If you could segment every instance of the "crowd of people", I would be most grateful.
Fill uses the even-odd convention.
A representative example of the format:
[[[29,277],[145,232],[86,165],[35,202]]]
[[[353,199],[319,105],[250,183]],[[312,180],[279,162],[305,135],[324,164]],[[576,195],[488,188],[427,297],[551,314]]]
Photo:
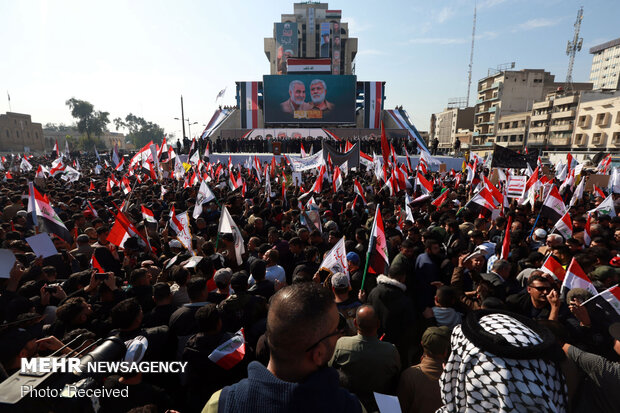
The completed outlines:
[[[620,268],[620,216],[587,212],[604,202],[599,193],[587,192],[571,207],[572,236],[565,238],[551,231],[556,222],[539,215],[542,199],[523,204],[512,198],[498,216],[486,216],[466,207],[476,188],[456,171],[425,173],[433,191],[425,197],[411,170],[407,190],[392,191],[367,167],[349,168],[336,193],[327,173],[320,192],[309,193],[318,171],[304,171],[301,187],[293,185],[288,164],[265,164],[267,175],[239,165],[223,165],[221,174],[204,158],[175,180],[160,158],[156,180],[139,162],[130,175],[126,169],[107,167],[92,154],[76,154],[62,162],[80,169],[79,179],[64,180],[63,173],[41,178],[38,165],[50,166],[57,154],[28,158],[32,171],[19,170],[20,157],[2,163],[0,187],[0,241],[17,259],[9,274],[0,274],[0,325],[0,382],[19,371],[22,359],[85,348],[107,337],[148,343],[142,361],[187,361],[184,374],[125,373],[95,378],[94,386],[129,390],[129,397],[99,398],[99,412],[375,412],[379,407],[373,393],[397,396],[403,412],[530,411],[561,412],[618,412],[620,375],[620,324],[594,314],[584,301],[618,284]],[[51,236],[58,253],[45,258],[35,256],[26,239],[42,229],[34,225],[28,202],[30,181],[73,236],[71,240]],[[550,256],[565,269],[575,260],[597,290],[561,289],[562,280],[541,269]],[[244,356],[225,368],[208,358],[214,351],[244,329]],[[25,398],[11,407],[24,411],[79,411],[76,403],[69,408],[58,399]],[[345,238],[347,271],[332,272],[321,266],[323,256]],[[188,211],[192,252],[172,232],[170,215]],[[110,231],[122,213],[138,232],[118,246],[111,242]],[[382,239],[389,264],[381,274],[367,270]],[[205,179],[216,198],[195,209],[200,179]],[[243,238],[221,230],[220,221],[225,207]],[[261,152],[254,141],[234,141],[238,152]],[[306,215],[311,200],[321,219],[317,224]],[[566,205],[572,197],[575,185],[565,185],[561,192]],[[228,174],[242,178],[243,188],[230,189]],[[379,141],[367,141],[366,153],[381,152]],[[90,400],[80,403],[80,411],[96,411]],[[377,209],[384,226],[372,232]],[[298,152],[300,141],[289,141],[286,151]],[[153,212],[155,223],[144,218],[141,206]],[[448,194],[438,206],[430,203],[447,189]],[[507,234],[510,238],[509,255],[501,254]],[[109,177],[131,184],[110,187]],[[212,150],[232,151],[216,141]],[[478,178],[490,175],[479,163]],[[201,178],[189,185],[192,173]],[[266,189],[265,176],[274,190]]]
[[[219,153],[225,152],[232,153],[273,153],[274,143],[277,142],[281,145],[281,153],[302,153],[302,147],[306,153],[311,154],[321,149],[323,139],[327,139],[336,146],[340,146],[340,150],[344,151],[344,141],[336,141],[327,136],[287,137],[266,135],[266,136],[259,135],[241,139],[225,139],[217,138],[204,140],[202,144],[206,149],[207,141],[214,152]],[[360,149],[367,154],[377,153],[381,153],[381,140],[380,135],[365,135],[350,141],[360,143]],[[406,153],[413,155],[418,153],[418,149],[415,142],[408,139],[397,137],[388,138],[388,142],[393,146],[397,155],[405,155]],[[183,149],[187,151],[192,142],[185,140]]]

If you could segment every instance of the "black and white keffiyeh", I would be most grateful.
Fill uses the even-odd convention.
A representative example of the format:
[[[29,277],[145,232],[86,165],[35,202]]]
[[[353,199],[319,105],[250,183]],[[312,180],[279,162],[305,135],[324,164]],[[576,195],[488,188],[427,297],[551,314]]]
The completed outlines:
[[[566,412],[566,388],[562,374],[553,360],[560,350],[556,346],[549,330],[536,328],[532,321],[516,315],[495,311],[481,310],[468,315],[462,325],[455,326],[451,338],[451,353],[440,380],[443,405],[436,413],[461,412]]]

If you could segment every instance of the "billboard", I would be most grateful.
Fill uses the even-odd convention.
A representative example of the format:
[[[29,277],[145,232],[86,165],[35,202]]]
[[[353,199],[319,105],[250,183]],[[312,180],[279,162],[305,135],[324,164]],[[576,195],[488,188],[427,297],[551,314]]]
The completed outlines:
[[[340,75],[341,53],[341,38],[340,23],[332,23],[332,74],[336,75]]]
[[[352,75],[300,75],[283,76],[273,75],[266,75],[263,80],[264,112],[265,123],[355,123],[355,110],[356,76]]]
[[[287,67],[286,65],[288,57],[298,57],[298,30],[297,23],[291,22],[286,22],[284,23],[275,23],[276,56],[276,66],[278,74],[287,74]]]
[[[320,42],[320,58],[326,58],[330,57],[331,32],[331,24],[326,22],[320,24],[321,39]]]

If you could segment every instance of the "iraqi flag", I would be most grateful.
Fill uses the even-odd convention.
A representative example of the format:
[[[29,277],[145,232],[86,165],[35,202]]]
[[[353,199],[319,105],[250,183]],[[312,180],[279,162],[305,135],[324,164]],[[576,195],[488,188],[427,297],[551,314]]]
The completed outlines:
[[[508,219],[504,235],[503,244],[502,242],[501,259],[507,260],[510,252],[511,239],[510,236],[511,236],[510,231],[512,224],[512,216],[509,216]]]
[[[562,291],[569,290],[576,288],[582,288],[587,290],[594,295],[597,295],[598,293],[596,289],[593,285],[590,280],[576,260],[573,258],[570,264],[567,269],[565,278],[562,283]]]
[[[219,233],[229,233],[233,235],[234,239],[234,243],[236,259],[238,265],[242,265],[243,261],[242,255],[245,253],[244,241],[240,231],[238,227],[232,218],[226,206],[223,206],[218,230]]]
[[[367,203],[364,195],[364,191],[363,188],[356,178],[354,180],[354,192],[361,197],[362,200],[365,206]]]
[[[559,221],[566,213],[567,209],[562,198],[559,193],[558,188],[554,185],[549,193],[542,206],[541,215],[550,219],[555,222]]]
[[[450,191],[446,190],[434,200],[431,203],[431,205],[436,206],[434,207],[438,208],[446,201],[448,194],[448,192]]]
[[[480,215],[487,217],[491,216],[493,211],[495,207],[494,199],[491,193],[487,188],[483,188],[481,191],[474,195],[471,199],[465,206],[475,214]]]
[[[54,151],[52,152],[56,152],[56,156],[59,157],[60,157],[60,154],[58,142],[56,139],[55,144],[52,150]]]
[[[334,170],[333,179],[332,177],[333,191],[334,193],[338,192],[338,191],[342,185],[343,180],[342,178],[342,174],[340,169],[337,165]]]
[[[153,227],[157,227],[157,222],[152,211],[144,206],[142,204],[141,209],[141,213],[143,218],[145,222],[149,224]]]
[[[592,237],[591,236],[591,221],[592,215],[588,214],[584,230],[584,244],[587,248],[588,247],[590,246]]]
[[[615,322],[620,322],[620,286],[616,285],[606,290],[584,302],[583,305],[587,308],[591,318],[596,319],[603,319],[607,321],[607,323],[611,324]]]
[[[389,265],[387,244],[384,229],[384,227],[379,207],[377,206],[369,241],[369,247],[367,255],[368,268],[368,272],[379,275],[380,274],[385,274]]]
[[[171,209],[170,215],[169,228],[172,229],[175,234],[176,239],[190,252],[194,255],[196,255],[192,248],[192,238],[187,211],[177,215],[174,206]]]
[[[71,234],[49,203],[36,189],[31,181],[29,184],[29,192],[28,213],[32,214],[33,223],[38,226],[41,231],[56,235],[70,244],[72,244],[73,239]]]
[[[570,215],[567,211],[557,222],[553,228],[552,232],[556,231],[563,236],[564,240],[568,240],[572,235],[573,231],[572,221]]]
[[[242,361],[245,355],[245,341],[243,328],[241,328],[233,337],[216,348],[212,353],[208,355],[209,360],[226,370],[230,370],[240,362]]]
[[[558,261],[551,255],[549,255],[544,263],[540,269],[542,271],[553,276],[556,279],[562,281],[564,280],[566,275],[566,271]]]
[[[138,231],[135,227],[129,220],[125,214],[119,210],[119,211],[116,215],[115,221],[108,235],[107,240],[114,245],[119,247],[124,248],[125,242],[130,238],[134,237],[138,237],[142,238]]]

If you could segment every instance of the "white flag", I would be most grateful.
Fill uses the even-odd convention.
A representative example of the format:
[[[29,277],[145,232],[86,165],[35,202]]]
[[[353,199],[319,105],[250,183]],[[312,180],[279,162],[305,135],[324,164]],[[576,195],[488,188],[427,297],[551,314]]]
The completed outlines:
[[[612,217],[616,216],[615,206],[614,205],[613,194],[610,194],[599,206],[587,212],[591,214],[597,211],[599,215],[608,215]]]
[[[242,254],[245,253],[244,242],[241,233],[239,229],[232,218],[229,212],[225,206],[223,206],[218,230],[219,233],[229,233],[233,235],[235,244],[235,249],[237,264],[240,265],[243,263]]]
[[[345,241],[345,237],[342,237],[334,246],[325,256],[319,268],[325,268],[331,271],[332,273],[341,272],[349,276],[348,263],[346,257]]]
[[[193,218],[196,219],[199,217],[202,211],[202,205],[216,198],[215,196],[208,186],[206,182],[203,180],[200,185],[198,193],[196,197],[196,201],[193,213]]]

